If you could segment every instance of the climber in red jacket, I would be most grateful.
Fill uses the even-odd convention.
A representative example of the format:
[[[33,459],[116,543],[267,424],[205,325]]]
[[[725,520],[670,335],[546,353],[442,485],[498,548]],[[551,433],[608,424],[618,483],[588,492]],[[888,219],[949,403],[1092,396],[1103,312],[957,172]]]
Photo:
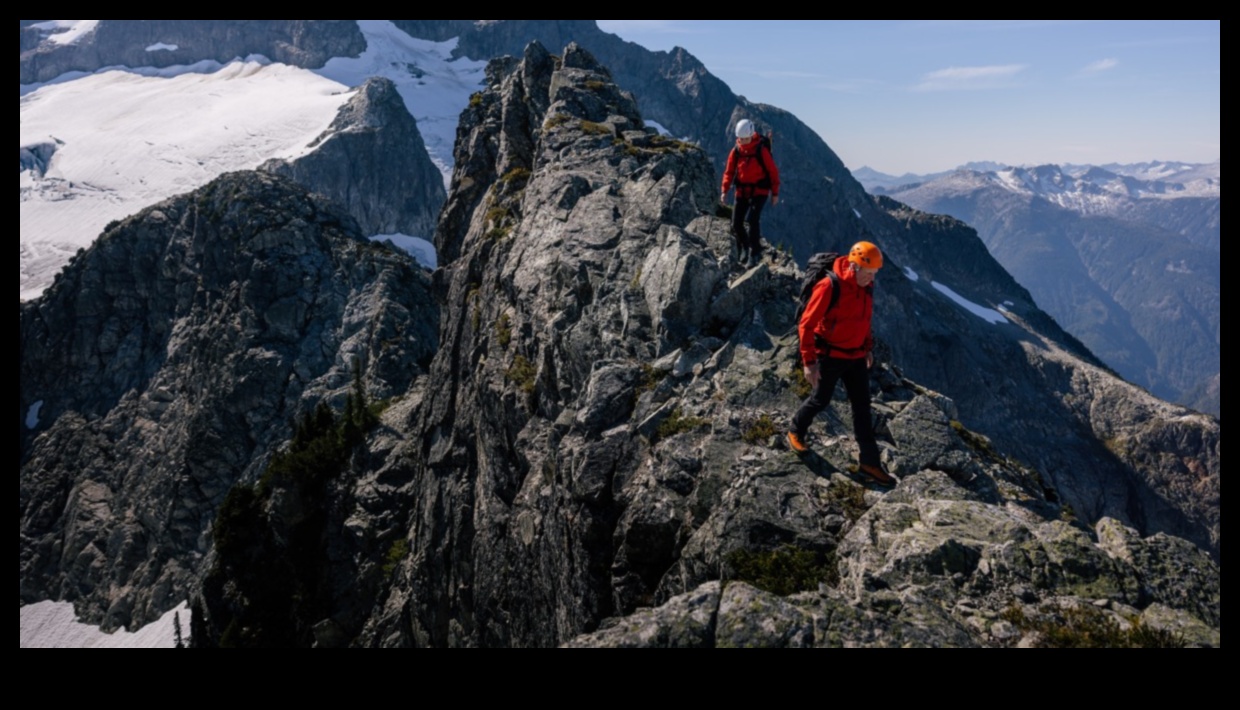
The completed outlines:
[[[744,266],[759,263],[763,249],[761,241],[760,216],[769,196],[772,205],[777,204],[780,186],[779,172],[771,154],[769,140],[758,133],[750,119],[743,119],[736,124],[736,145],[730,153],[722,180],[721,201],[726,202],[728,191],[735,187],[735,204],[732,217],[732,230],[737,242],[739,262]]]
[[[882,467],[872,422],[869,386],[869,370],[873,363],[872,355],[873,341],[871,326],[873,303],[873,282],[883,262],[881,251],[871,242],[861,241],[854,245],[847,256],[838,257],[833,266],[833,276],[823,277],[815,286],[799,323],[800,348],[804,375],[814,390],[792,418],[792,428],[787,434],[788,446],[800,455],[809,451],[804,441],[808,429],[817,415],[828,406],[837,382],[843,380],[852,410],[854,434],[860,449],[858,470],[882,485],[892,485],[896,482]],[[839,289],[838,297],[832,298],[832,289]]]

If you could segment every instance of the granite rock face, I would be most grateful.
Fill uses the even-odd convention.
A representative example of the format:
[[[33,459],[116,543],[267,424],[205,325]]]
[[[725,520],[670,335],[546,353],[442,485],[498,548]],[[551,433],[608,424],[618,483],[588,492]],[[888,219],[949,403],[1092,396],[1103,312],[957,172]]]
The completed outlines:
[[[1091,528],[1047,517],[1021,493],[984,473],[965,486],[942,472],[929,469],[905,476],[893,491],[873,497],[867,510],[846,530],[836,551],[840,583],[785,596],[764,591],[742,581],[709,581],[658,606],[605,622],[600,629],[564,644],[571,647],[994,647],[1123,643],[1132,638],[1178,645],[1213,647],[1221,646],[1221,570],[1204,552],[1187,542],[1161,534],[1146,539],[1110,518]],[[1124,636],[1129,629],[1145,633]]]
[[[406,392],[436,348],[436,309],[429,296],[429,277],[406,256],[363,239],[347,214],[282,178],[254,172],[224,175],[199,191],[165,201],[115,225],[72,262],[43,297],[21,304],[21,599],[64,599],[78,602],[79,614],[108,628],[148,622],[186,598],[198,564],[209,549],[209,530],[218,506],[233,483],[256,479],[273,448],[289,438],[291,421],[323,400],[337,406],[345,399],[355,362],[372,397],[385,398]]]
[[[622,516],[633,481],[644,476],[645,447],[633,427],[669,403],[635,397],[649,365],[701,340],[714,298],[727,289],[722,228],[706,233],[715,220],[708,163],[698,149],[647,132],[631,97],[616,87],[606,70],[574,44],[557,58],[535,43],[520,60],[495,60],[487,71],[491,87],[462,117],[452,189],[436,235],[445,293],[440,350],[431,368],[431,388],[411,425],[421,445],[417,458],[408,576],[385,604],[392,615],[376,621],[375,641],[439,645],[545,645],[637,601],[614,590],[617,579],[641,576],[652,561],[615,559],[647,534],[646,525],[631,526]]]
[[[375,77],[359,87],[355,96],[344,106],[328,129],[312,143],[310,153],[293,161],[273,160],[263,165],[261,169],[290,177],[310,190],[328,197],[345,207],[366,235],[395,234],[428,237],[433,234],[437,217],[445,199],[441,174],[432,162],[414,120],[392,81]]]
[[[774,154],[779,164],[784,187],[779,206],[764,211],[762,230],[772,244],[783,244],[802,264],[812,253],[829,248],[845,249],[863,234],[881,235],[873,223],[882,219],[859,183],[855,181],[840,159],[815,132],[790,112],[739,97],[687,50],[651,51],[601,30],[593,20],[393,20],[396,25],[413,36],[438,41],[457,38],[454,55],[480,59],[521,55],[527,43],[534,41],[555,49],[573,42],[584,48],[608,69],[616,84],[633,96],[643,117],[662,126],[671,136],[702,146],[713,168],[712,183],[717,192],[728,153],[734,145],[734,125],[743,118],[754,120],[763,133],[774,136]]]
[[[488,70],[489,87],[463,115],[453,184],[435,240],[445,265],[434,279],[445,305],[440,341],[423,404],[412,417],[410,552],[356,643],[360,645],[1006,645],[1036,633],[979,630],[966,608],[997,623],[1019,611],[1029,620],[1049,615],[1061,596],[1095,608],[1113,603],[1123,624],[1152,605],[1190,615],[1196,639],[1209,637],[1219,568],[1187,542],[1182,550],[1203,579],[1191,602],[1152,592],[1148,571],[1116,570],[1093,530],[1077,523],[1053,480],[961,423],[957,402],[904,376],[894,353],[920,352],[915,343],[955,329],[977,341],[945,348],[964,365],[1011,369],[1029,391],[1048,386],[1044,363],[1055,362],[1081,379],[1109,376],[1060,331],[1029,303],[1012,306],[1024,316],[1000,328],[974,324],[911,277],[884,273],[879,308],[920,315],[880,348],[872,386],[884,463],[906,481],[887,494],[856,474],[847,405],[838,401],[823,419],[814,455],[798,459],[780,445],[785,421],[798,404],[792,322],[800,274],[791,258],[778,252],[750,270],[735,267],[725,220],[714,216],[714,178],[701,151],[645,132],[630,99],[583,49],[572,44],[557,58],[535,43],[519,60],[495,60]],[[776,554],[797,550],[819,561],[825,585],[817,596],[780,599],[742,585],[719,583],[735,576],[740,553]],[[987,544],[1000,548],[1024,541],[1034,562],[1001,580],[975,571]],[[891,510],[894,543],[861,534],[884,525]],[[911,536],[954,520],[962,529]],[[1062,403],[1062,389],[1031,400]],[[917,242],[903,241],[890,251],[910,253]],[[1024,595],[1020,574],[1040,592]],[[1089,472],[1099,481],[1117,469]]]

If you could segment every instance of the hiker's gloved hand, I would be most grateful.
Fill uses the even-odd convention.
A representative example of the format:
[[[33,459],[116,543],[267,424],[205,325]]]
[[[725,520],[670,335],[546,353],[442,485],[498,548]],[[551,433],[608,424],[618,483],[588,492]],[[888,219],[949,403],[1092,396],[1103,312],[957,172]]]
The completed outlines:
[[[803,371],[805,377],[813,389],[817,389],[818,384],[820,377],[819,364],[816,362],[811,365],[804,366]]]
[[[726,204],[727,200],[727,193],[728,192],[725,191],[721,192],[720,201],[721,203]]]
[[[778,195],[772,195],[771,200],[772,207],[778,203]]]
[[[867,369],[872,369],[874,360],[872,352],[867,352],[866,357],[866,361]]]

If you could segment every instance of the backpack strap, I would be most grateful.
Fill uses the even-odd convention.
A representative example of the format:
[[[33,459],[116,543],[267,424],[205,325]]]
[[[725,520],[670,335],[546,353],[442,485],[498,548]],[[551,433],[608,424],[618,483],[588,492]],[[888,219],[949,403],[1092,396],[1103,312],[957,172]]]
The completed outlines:
[[[824,316],[836,305],[840,297],[839,278],[832,270],[828,270],[826,276],[814,283],[815,286],[824,279],[830,279],[832,283],[832,288],[827,307]],[[806,307],[806,302],[802,301],[798,306],[795,315],[795,322],[793,326],[794,331],[799,327],[799,323]],[[803,295],[803,298],[807,299],[808,295]],[[812,285],[809,290],[812,291]],[[805,294],[810,293],[807,290]]]
[[[759,135],[758,139],[759,143],[752,157],[757,160],[759,166],[763,173],[763,178],[758,182],[752,184],[758,187],[769,188],[770,180],[770,172],[767,166],[767,163],[763,156],[764,151],[767,157],[771,156],[768,139],[764,136]]]
[[[770,189],[770,172],[767,165],[767,159],[771,159],[771,154],[768,143],[765,137],[761,137],[759,145],[754,157],[756,158],[763,173],[763,178],[758,182],[758,187],[765,189]],[[763,156],[764,152],[767,157],[765,160]]]

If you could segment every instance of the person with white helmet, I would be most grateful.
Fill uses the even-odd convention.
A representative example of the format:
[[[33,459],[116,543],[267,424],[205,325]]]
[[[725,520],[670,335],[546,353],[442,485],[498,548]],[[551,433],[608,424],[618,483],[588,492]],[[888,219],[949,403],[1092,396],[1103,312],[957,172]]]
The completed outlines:
[[[735,187],[735,203],[732,218],[732,230],[737,242],[738,259],[743,266],[760,262],[763,249],[761,238],[760,220],[762,211],[769,197],[772,205],[777,205],[780,185],[779,171],[770,152],[770,140],[759,133],[750,119],[741,119],[735,126],[736,143],[729,155],[722,181],[721,200],[726,203],[728,191]]]

